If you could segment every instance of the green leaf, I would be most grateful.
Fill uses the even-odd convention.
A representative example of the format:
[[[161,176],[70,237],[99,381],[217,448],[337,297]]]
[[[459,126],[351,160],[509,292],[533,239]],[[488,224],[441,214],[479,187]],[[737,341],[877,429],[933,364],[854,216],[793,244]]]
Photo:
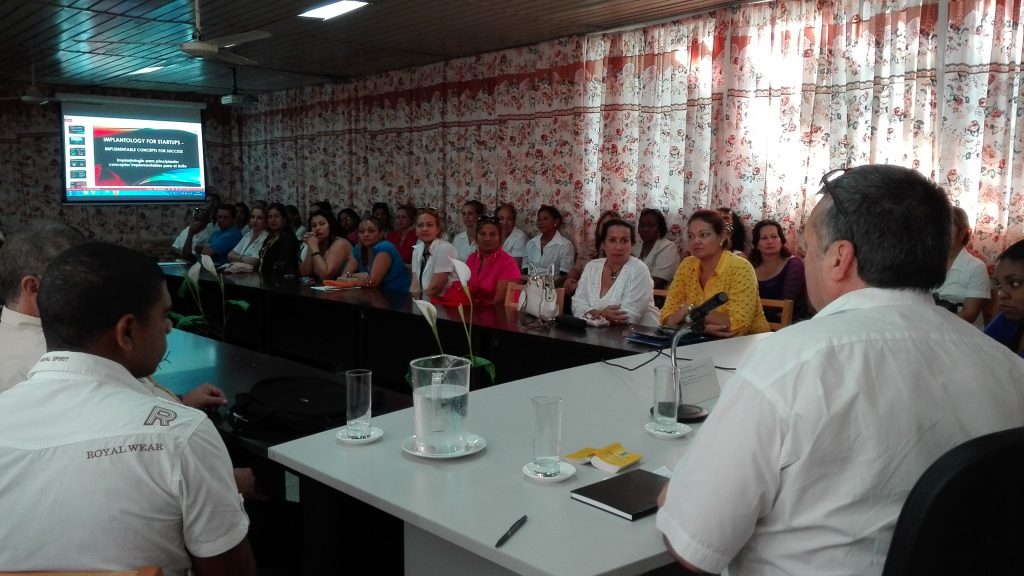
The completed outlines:
[[[490,378],[492,384],[495,384],[496,374],[496,367],[491,361],[479,356],[471,356],[471,364],[473,368],[482,367],[486,371]]]
[[[250,307],[250,303],[244,300],[227,300],[228,303],[233,305],[239,308],[244,311],[248,311]]]

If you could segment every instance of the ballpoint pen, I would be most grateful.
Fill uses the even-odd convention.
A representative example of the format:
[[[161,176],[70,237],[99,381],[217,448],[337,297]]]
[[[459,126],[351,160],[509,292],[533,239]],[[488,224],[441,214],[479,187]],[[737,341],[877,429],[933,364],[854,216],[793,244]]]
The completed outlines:
[[[524,525],[527,520],[527,516],[525,514],[520,518],[500,537],[495,546],[496,548],[500,547],[504,544]]]

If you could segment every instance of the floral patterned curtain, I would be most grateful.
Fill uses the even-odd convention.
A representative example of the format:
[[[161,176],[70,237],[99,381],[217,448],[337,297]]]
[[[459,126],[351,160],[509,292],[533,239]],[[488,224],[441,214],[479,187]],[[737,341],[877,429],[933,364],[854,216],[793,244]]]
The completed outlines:
[[[615,209],[631,220],[648,205],[664,210],[677,237],[687,215],[697,208],[727,206],[744,215],[747,225],[766,217],[779,219],[793,237],[816,201],[819,176],[833,167],[888,162],[915,168],[946,186],[952,199],[977,217],[973,248],[989,261],[1022,233],[1024,206],[1011,183],[1021,176],[1022,135],[1017,126],[1021,70],[1020,4],[1002,0],[839,0],[793,0],[740,6],[633,30],[566,39],[359,79],[348,83],[264,95],[256,109],[237,113],[238,182],[244,200],[268,197],[302,205],[323,198],[366,211],[374,201],[437,206],[447,213],[450,232],[460,231],[459,208],[467,199],[480,198],[491,210],[504,201],[520,207],[520,225],[532,233],[535,210],[543,203],[557,205],[567,217],[567,233],[579,245],[590,241],[592,224],[603,210]],[[948,10],[948,30],[939,17]]]

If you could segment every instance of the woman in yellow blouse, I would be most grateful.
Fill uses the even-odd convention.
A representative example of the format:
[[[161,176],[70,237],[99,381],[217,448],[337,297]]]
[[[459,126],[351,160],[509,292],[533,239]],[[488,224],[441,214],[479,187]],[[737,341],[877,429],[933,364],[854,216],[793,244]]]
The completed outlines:
[[[728,295],[728,302],[708,315],[705,320],[705,333],[712,336],[727,337],[765,332],[770,330],[760,303],[756,274],[750,263],[726,250],[725,225],[720,215],[711,210],[699,210],[690,217],[687,230],[688,246],[691,256],[686,257],[676,270],[661,315],[662,325],[676,326],[684,321],[690,307],[695,307],[721,291]]]

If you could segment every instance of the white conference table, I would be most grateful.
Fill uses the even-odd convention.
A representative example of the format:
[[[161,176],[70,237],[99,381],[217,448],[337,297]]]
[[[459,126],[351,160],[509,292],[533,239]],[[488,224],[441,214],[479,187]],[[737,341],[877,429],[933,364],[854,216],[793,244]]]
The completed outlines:
[[[522,467],[530,460],[532,449],[532,396],[550,395],[563,397],[562,453],[619,442],[627,449],[644,454],[637,466],[650,470],[674,466],[691,443],[696,431],[680,439],[658,439],[643,429],[651,416],[653,367],[669,363],[667,353],[633,372],[599,362],[470,392],[466,430],[485,437],[487,449],[458,459],[426,459],[403,452],[401,442],[414,433],[412,408],[374,418],[373,425],[385,430],[382,440],[365,445],[340,444],[334,429],[269,448],[270,459],[394,516],[405,522],[405,574],[515,574],[558,575],[638,574],[672,562],[652,515],[632,522],[571,499],[569,491],[610,475],[589,465],[576,465],[576,475],[563,482],[543,484],[523,476]],[[677,352],[680,359],[711,356],[717,367],[735,368],[755,342],[771,335],[757,335],[680,347]],[[499,537],[524,513],[530,519],[502,548],[494,548]],[[634,367],[651,358],[654,352],[613,360],[617,364]],[[684,402],[713,404],[717,390],[695,399],[684,387]],[[733,372],[717,369],[718,381],[723,384]],[[350,530],[356,523],[339,519],[339,524]]]

